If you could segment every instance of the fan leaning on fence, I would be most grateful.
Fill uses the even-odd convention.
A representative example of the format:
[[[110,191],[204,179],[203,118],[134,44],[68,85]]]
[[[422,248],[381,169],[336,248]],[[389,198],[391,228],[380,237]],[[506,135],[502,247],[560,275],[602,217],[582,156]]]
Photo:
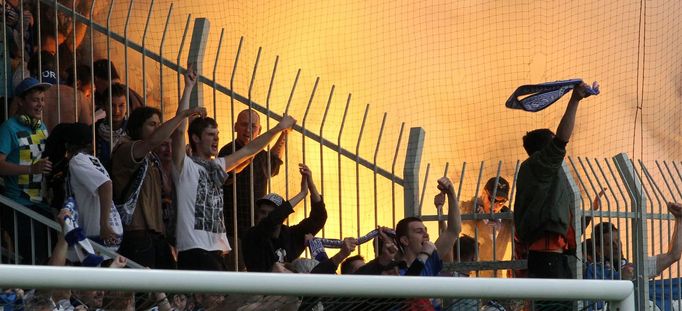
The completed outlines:
[[[584,269],[583,274],[583,279],[628,280],[636,279],[634,264],[630,263],[622,254],[622,245],[618,229],[613,223],[604,222],[594,226],[592,234],[596,256],[592,262],[588,262]],[[654,256],[645,257],[645,271],[640,273],[651,279],[655,278],[680,259],[682,252],[682,204],[669,202],[667,206],[668,210],[675,218],[675,222],[672,235],[668,244],[668,251]],[[653,280],[649,281],[649,300],[653,301],[662,310],[670,310],[671,306],[678,304],[673,300],[681,300],[680,291],[682,283],[682,279]],[[598,310],[604,307],[604,301],[597,301],[589,305],[589,310]]]

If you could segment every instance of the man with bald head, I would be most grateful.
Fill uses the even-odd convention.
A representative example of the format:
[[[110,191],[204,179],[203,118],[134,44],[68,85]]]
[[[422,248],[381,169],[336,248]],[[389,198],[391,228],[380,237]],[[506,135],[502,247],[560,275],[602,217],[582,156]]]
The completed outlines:
[[[268,178],[278,174],[282,161],[286,139],[288,131],[283,131],[273,147],[271,147],[268,168],[268,152],[263,150],[249,160],[244,162],[234,170],[236,177],[236,193],[237,227],[238,237],[242,237],[244,232],[251,227],[251,202],[263,197],[267,192]],[[222,147],[219,153],[219,157],[224,157],[241,148],[261,134],[260,115],[254,110],[247,109],[240,112],[234,125],[235,140]],[[225,223],[228,228],[233,228],[234,220],[234,212],[233,191],[234,175],[230,174],[224,188],[224,203]],[[238,253],[233,251],[228,256],[228,269],[235,269],[234,260]],[[231,245],[235,245],[233,229],[228,229],[228,235]],[[244,270],[242,255],[238,254],[240,270]],[[253,193],[250,186],[250,175],[253,170]]]

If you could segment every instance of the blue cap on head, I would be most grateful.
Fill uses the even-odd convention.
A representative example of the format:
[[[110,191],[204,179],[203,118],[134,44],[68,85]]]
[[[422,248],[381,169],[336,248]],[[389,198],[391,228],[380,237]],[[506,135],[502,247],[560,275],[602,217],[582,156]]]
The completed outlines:
[[[47,90],[51,85],[52,84],[46,83],[42,83],[36,79],[32,77],[28,77],[22,81],[16,86],[15,91],[15,95],[19,96],[23,96],[27,92],[33,89],[38,88],[39,88],[43,91]]]

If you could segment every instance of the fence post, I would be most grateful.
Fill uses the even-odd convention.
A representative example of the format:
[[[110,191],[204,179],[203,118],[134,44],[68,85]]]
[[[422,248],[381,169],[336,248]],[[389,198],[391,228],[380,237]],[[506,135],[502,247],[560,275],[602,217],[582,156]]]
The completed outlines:
[[[636,276],[634,282],[637,294],[635,298],[637,307],[636,310],[645,310],[648,306],[648,290],[648,276],[646,272],[646,262],[648,251],[647,239],[646,235],[647,231],[646,201],[646,197],[643,191],[643,186],[635,171],[635,168],[632,162],[625,153],[620,153],[613,158],[623,181],[627,188],[627,191],[630,196],[633,216],[632,221],[632,231],[633,235],[632,242]]]
[[[188,55],[188,64],[194,64],[197,76],[202,75],[203,63],[210,27],[209,19],[203,18],[197,18],[195,21],[190,43],[190,47]],[[201,83],[198,83],[190,95],[190,107],[205,106],[203,102],[203,87]]]
[[[573,277],[577,279],[582,279],[582,262],[575,258],[583,258],[582,253],[582,249],[580,246],[582,242],[582,220],[581,222],[582,214],[582,198],[580,194],[580,190],[570,170],[568,165],[565,160],[562,165],[562,169],[564,173],[562,177],[566,179],[565,183],[568,187],[570,192],[569,199],[570,205],[572,209],[573,219],[573,227],[575,231],[576,246],[576,257],[571,257],[569,264],[574,274]]]
[[[420,127],[414,127],[410,129],[407,149],[405,159],[404,170],[403,174],[404,178],[404,217],[414,216],[419,217],[419,202],[420,198],[419,191],[419,173],[424,142],[425,134],[425,130]]]

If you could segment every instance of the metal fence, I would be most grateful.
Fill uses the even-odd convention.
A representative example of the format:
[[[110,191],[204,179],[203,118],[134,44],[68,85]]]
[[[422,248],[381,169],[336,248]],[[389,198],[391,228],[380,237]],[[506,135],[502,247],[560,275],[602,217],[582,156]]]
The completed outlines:
[[[365,107],[353,151],[342,145],[352,94],[347,95],[338,131],[333,133],[326,127],[329,108],[334,99],[335,86],[330,89],[319,128],[314,128],[308,122],[310,110],[318,91],[318,77],[305,106],[305,112],[294,130],[302,136],[299,147],[287,148],[285,158],[284,191],[289,194],[289,149],[299,151],[303,161],[315,161],[321,170],[319,184],[323,193],[336,193],[334,217],[338,217],[338,236],[363,235],[362,228],[386,224],[379,219],[380,214],[389,213],[391,226],[402,216],[418,215],[427,221],[441,221],[443,214],[422,212],[428,194],[435,190],[427,188],[431,168],[428,164],[422,179],[420,169],[425,133],[420,127],[410,129],[406,145],[404,135],[405,123],[401,123],[397,137],[383,137],[388,115],[384,112],[380,128],[366,129],[366,122],[370,105]],[[576,236],[576,277],[581,279],[584,263],[611,261],[610,266],[620,266],[613,254],[597,254],[597,249],[604,249],[604,236],[591,238],[591,244],[582,242],[593,234],[595,223],[610,222],[617,226],[623,246],[623,256],[633,262],[638,304],[642,309],[649,297],[662,296],[662,301],[677,300],[670,297],[673,292],[680,296],[680,287],[665,281],[679,277],[679,262],[652,281],[647,277],[646,257],[664,253],[673,233],[672,219],[665,209],[666,201],[682,200],[679,185],[682,179],[677,162],[656,161],[650,170],[642,161],[634,161],[622,154],[610,159],[567,157],[564,167],[572,187]],[[472,231],[466,233],[479,243],[489,240],[486,244],[475,244],[474,262],[456,262],[446,266],[450,270],[465,270],[484,275],[490,271],[499,277],[498,270],[516,270],[525,268],[526,260],[513,258],[515,251],[512,211],[481,213],[476,211],[486,179],[505,177],[511,181],[507,206],[513,206],[516,177],[520,162],[510,163],[481,163],[476,167],[463,162],[458,176],[451,179],[458,185],[458,196],[464,207],[466,201],[475,208],[462,215],[463,222],[471,225]],[[128,24],[133,3],[129,3],[123,35],[113,32],[109,24],[115,1],[110,1],[106,26],[95,22],[92,17],[93,1],[87,14],[66,6],[55,1],[43,0],[38,2],[37,10],[53,7],[55,17],[70,16],[73,29],[77,28],[77,21],[88,27],[90,50],[88,62],[92,64],[95,32],[106,36],[107,56],[112,42],[124,44],[124,64],[126,86],[128,77],[128,52],[142,54],[142,76],[147,76],[147,61],[159,64],[158,79],[162,94],[168,92],[168,80],[164,84],[165,69],[176,74],[178,95],[180,91],[180,76],[188,69],[181,65],[183,59],[195,64],[205,62],[205,46],[210,26],[206,19],[196,19],[189,39],[191,15],[187,16],[180,45],[175,59],[168,58],[164,45],[173,5],[169,7],[158,52],[149,47],[146,41],[154,1],[149,5],[141,45],[129,39]],[[243,37],[236,53],[229,86],[218,83],[217,70],[222,48],[222,30],[211,74],[200,74],[198,82],[211,89],[212,97],[204,96],[200,87],[193,95],[192,105],[208,105],[205,98],[212,98],[213,114],[217,114],[217,94],[230,98],[230,124],[234,124],[238,104],[266,115],[266,128],[289,112],[299,81],[300,69],[294,79],[286,106],[281,113],[271,110],[271,90],[277,78],[278,56],[269,75],[268,93],[262,105],[251,96],[259,67],[261,48],[251,69],[247,96],[235,91],[235,78],[242,48]],[[0,201],[12,209],[14,217],[19,212],[54,229],[59,229],[54,222],[1,196]],[[61,88],[57,88],[57,105],[46,113],[57,113],[57,120],[63,122],[62,107],[73,104],[74,115],[68,121],[78,121],[79,102],[76,95],[73,102],[62,102],[60,92]],[[378,132],[371,157],[362,157],[360,147],[367,131]],[[0,239],[0,257],[11,262],[19,262],[18,253],[7,246],[7,240]],[[380,166],[378,156],[384,149],[391,153],[390,169]],[[488,239],[479,229],[478,222],[501,224],[491,228],[492,233]],[[381,182],[392,191],[386,202],[379,198]],[[14,247],[34,246],[32,241],[18,241],[15,233]],[[371,213],[360,211],[366,197],[370,198]],[[9,73],[5,64],[3,86],[7,95]],[[355,213],[352,224],[343,221],[350,209]],[[9,96],[4,96],[5,116],[9,116]],[[507,238],[498,241],[503,227],[508,226]],[[336,190],[330,188],[329,175],[335,175]],[[7,42],[7,23],[3,20],[3,40]],[[158,105],[163,112],[167,105],[162,96]],[[90,111],[94,120],[94,95],[90,101]],[[147,86],[143,85],[142,97],[146,106]],[[27,60],[21,40],[21,60]],[[355,196],[350,199],[341,194],[354,191]],[[22,12],[20,29],[22,39],[24,29]],[[451,176],[448,164],[442,176]],[[403,166],[403,177],[398,176],[399,164]],[[354,179],[350,184],[342,182],[342,178]],[[235,216],[233,236],[237,237]],[[3,52],[6,57],[9,49],[5,44]],[[333,158],[324,155],[333,151]],[[355,227],[350,234],[346,227]],[[74,66],[74,81],[78,75]],[[250,198],[252,213],[254,198]],[[456,252],[461,259],[461,247]],[[593,219],[588,225],[585,217]],[[3,5],[3,19],[7,15]],[[405,159],[397,160],[402,153]],[[79,61],[74,54],[74,64]],[[308,213],[306,204],[303,215]]]

